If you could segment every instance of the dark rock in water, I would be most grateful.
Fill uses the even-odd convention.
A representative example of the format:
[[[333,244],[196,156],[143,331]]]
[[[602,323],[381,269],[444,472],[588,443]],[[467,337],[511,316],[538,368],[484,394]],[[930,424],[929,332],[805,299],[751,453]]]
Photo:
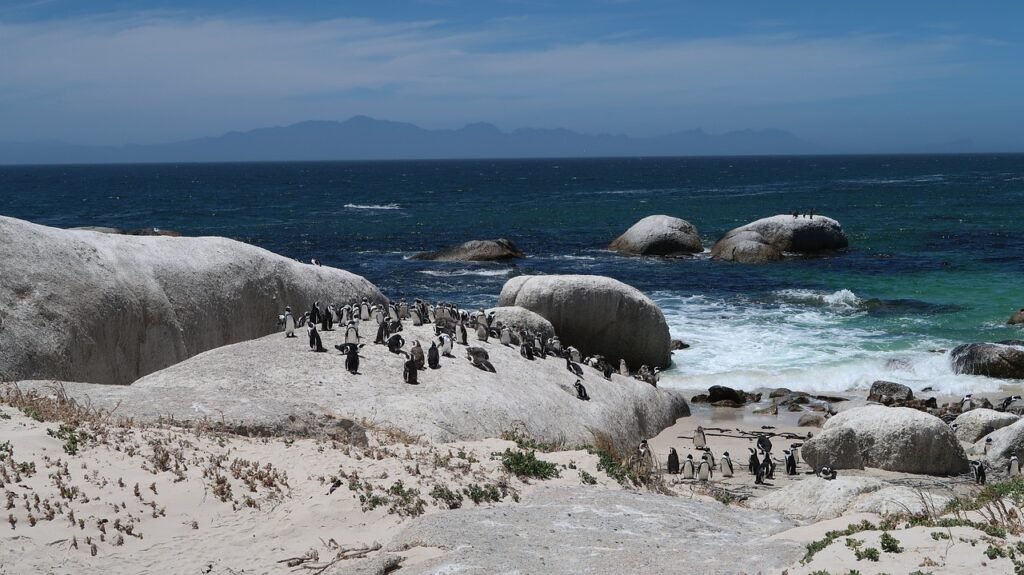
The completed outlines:
[[[800,427],[822,427],[826,421],[826,417],[824,415],[808,413],[804,413],[799,419],[797,425]]]
[[[677,218],[664,215],[652,215],[640,220],[609,245],[609,250],[629,255],[646,255],[663,256],[690,255],[703,252],[703,246],[697,229],[687,221]]]
[[[769,398],[773,399],[775,398],[784,397],[793,393],[792,391],[786,388],[778,388],[773,390],[769,394]]]
[[[709,398],[708,394],[699,394],[691,398],[691,403],[709,403]]]
[[[753,413],[760,415],[778,415],[778,407],[775,403],[766,407],[754,410]]]
[[[413,259],[422,260],[445,261],[498,261],[525,257],[524,253],[515,246],[510,240],[503,239],[495,240],[475,240],[466,242],[458,246],[451,247],[432,252],[416,254]]]
[[[732,230],[720,239],[712,248],[712,257],[719,260],[732,261],[743,263],[761,263],[783,259],[783,253],[791,252],[805,254],[847,248],[848,238],[837,220],[822,216],[794,218],[791,214],[764,218]]]
[[[931,386],[926,386],[926,387],[921,389],[921,391],[922,393],[927,392],[933,392],[934,390],[935,389]]]
[[[781,398],[776,398],[776,403],[781,406],[790,405],[805,405],[810,403],[811,399],[809,395],[803,392],[793,392]]]
[[[690,348],[690,345],[686,343],[679,340],[673,339],[671,342],[671,350],[675,351],[676,350],[681,350]]]
[[[710,402],[713,407],[718,407],[737,408],[742,407],[742,403],[735,401],[727,399],[722,400]]]
[[[822,395],[815,395],[814,398],[815,399],[829,403],[836,403],[841,402],[848,401],[848,399],[843,397],[830,396]]]
[[[963,374],[980,375],[996,378],[1009,379],[1024,379],[1024,340],[1007,340],[995,343],[971,343],[958,346],[950,352],[950,356],[954,372]]]
[[[1007,322],[1007,324],[1012,325],[1024,325],[1024,308],[1021,309],[1013,314]]]
[[[905,403],[905,406],[923,411],[928,411],[939,408],[938,407],[936,398],[932,397],[927,399],[913,399]]]
[[[708,401],[713,404],[723,401],[729,401],[741,406],[746,403],[760,401],[762,394],[753,394],[723,386],[711,386],[708,391]]]
[[[799,403],[789,403],[786,409],[790,412],[800,412],[804,410]]]
[[[913,399],[913,392],[908,386],[898,383],[879,380],[874,382],[871,387],[867,401],[881,403],[885,405],[890,405],[897,404],[901,405]]]

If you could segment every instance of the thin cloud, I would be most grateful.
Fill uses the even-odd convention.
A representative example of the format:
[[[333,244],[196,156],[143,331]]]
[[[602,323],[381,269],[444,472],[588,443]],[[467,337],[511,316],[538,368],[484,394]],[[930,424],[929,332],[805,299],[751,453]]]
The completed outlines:
[[[187,15],[145,14],[39,23],[0,23],[0,115],[0,140],[59,138],[87,143],[151,142],[317,118],[343,118],[360,113],[413,121],[435,127],[484,119],[535,125],[607,130],[660,117],[690,122],[687,110],[776,106],[893,93],[920,82],[956,74],[960,66],[953,64],[961,39],[902,40],[898,38],[861,35],[827,38],[783,34],[683,39],[604,38],[595,41],[561,42],[555,37],[522,42],[536,31],[513,21],[496,22],[481,30],[453,30],[443,22],[387,22],[343,19],[313,22],[191,17]]]

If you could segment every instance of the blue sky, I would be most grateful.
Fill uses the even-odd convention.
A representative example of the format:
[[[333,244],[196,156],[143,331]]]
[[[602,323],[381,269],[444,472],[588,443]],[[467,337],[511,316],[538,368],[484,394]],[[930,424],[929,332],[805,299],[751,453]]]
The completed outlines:
[[[57,140],[90,144],[155,143],[316,119],[343,119],[360,114],[445,129],[485,120],[502,128],[561,127],[589,133],[623,133],[640,137],[699,127],[714,133],[742,129],[780,128],[835,151],[896,151],[969,138],[977,150],[1024,150],[1024,56],[1017,29],[1024,20],[1024,2],[907,2],[748,2],[673,0],[421,0],[344,2],[47,0],[0,0],[0,141]]]

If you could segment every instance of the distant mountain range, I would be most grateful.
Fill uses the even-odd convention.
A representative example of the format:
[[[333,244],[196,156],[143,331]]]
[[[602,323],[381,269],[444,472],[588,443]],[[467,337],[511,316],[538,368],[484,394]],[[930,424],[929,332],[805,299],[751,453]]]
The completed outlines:
[[[0,164],[132,163],[153,162],[223,162],[278,161],[509,158],[658,156],[783,155],[821,153],[816,147],[790,133],[780,130],[745,130],[713,135],[698,129],[647,138],[635,138],[619,135],[587,135],[563,129],[521,129],[506,133],[487,123],[471,124],[456,130],[429,130],[410,124],[357,116],[345,121],[307,121],[284,127],[264,128],[160,145],[85,146],[57,142],[0,143]]]

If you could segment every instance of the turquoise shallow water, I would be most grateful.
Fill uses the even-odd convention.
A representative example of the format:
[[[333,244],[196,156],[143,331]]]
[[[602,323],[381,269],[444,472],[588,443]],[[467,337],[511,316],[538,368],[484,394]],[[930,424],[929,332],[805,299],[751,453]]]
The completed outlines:
[[[674,335],[694,345],[678,354],[664,384],[699,388],[715,382],[748,387],[767,385],[840,390],[857,389],[883,377],[951,391],[995,389],[997,381],[952,375],[942,351],[962,342],[1020,337],[1023,330],[1003,325],[1024,299],[1024,155],[465,161],[115,166],[0,167],[0,213],[58,227],[92,225],[169,228],[191,235],[225,235],[304,260],[314,257],[368,277],[392,297],[429,297],[475,306],[493,305],[504,281],[519,273],[592,273],[614,276],[652,295],[664,309]],[[713,262],[706,255],[686,260],[639,259],[619,257],[602,249],[637,219],[658,212],[682,217],[697,225],[708,247],[727,230],[762,216],[811,209],[841,221],[852,245],[845,253],[754,267]],[[406,259],[413,253],[471,239],[501,236],[512,239],[532,257],[512,265],[439,264]]]

